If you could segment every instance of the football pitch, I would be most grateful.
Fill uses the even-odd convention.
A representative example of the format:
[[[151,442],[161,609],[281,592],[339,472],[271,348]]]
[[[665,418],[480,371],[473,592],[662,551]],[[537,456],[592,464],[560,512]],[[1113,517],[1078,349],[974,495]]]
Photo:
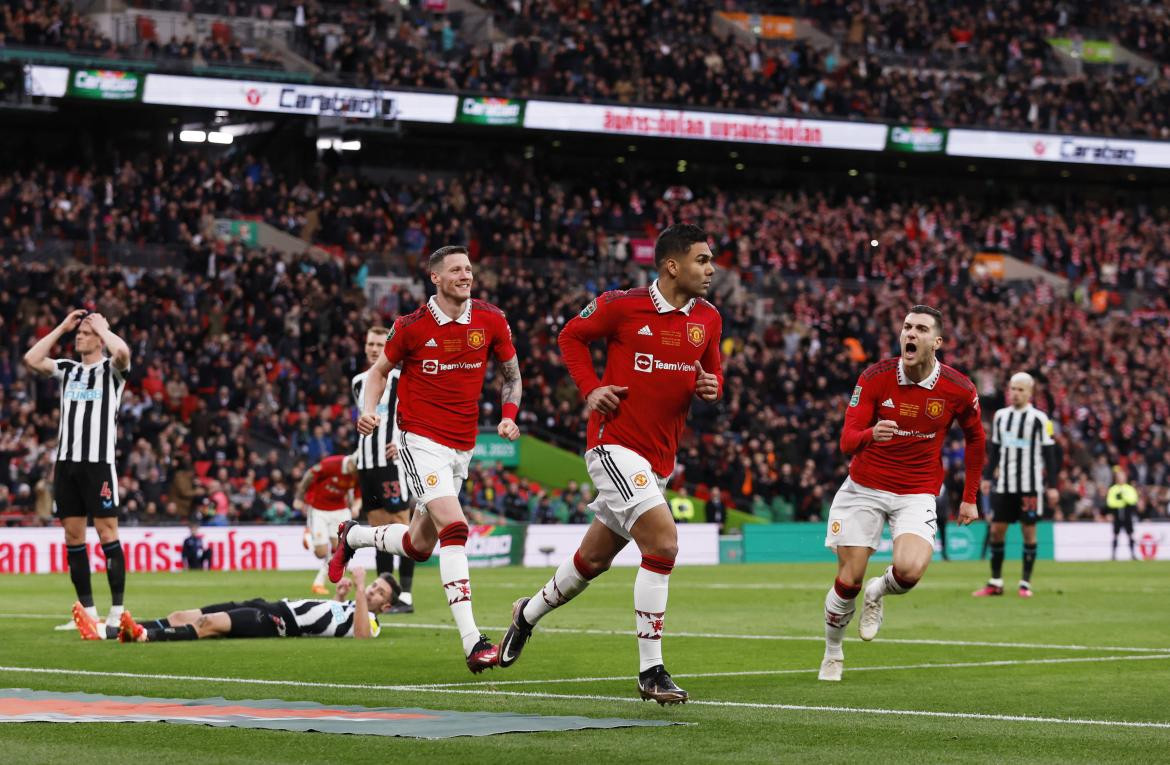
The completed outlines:
[[[532,762],[1026,762],[1170,762],[1170,608],[1165,607],[1170,563],[1040,563],[1035,577],[1036,597],[971,598],[987,574],[986,563],[935,563],[918,589],[907,596],[887,598],[885,625],[872,644],[856,639],[857,618],[849,627],[844,681],[830,684],[816,680],[822,652],[822,602],[834,570],[826,565],[751,565],[681,568],[672,575],[664,645],[667,668],[694,699],[685,706],[663,707],[636,698],[631,569],[613,569],[571,604],[545,618],[517,665],[476,676],[468,674],[434,568],[419,570],[414,615],[383,617],[383,634],[375,640],[280,639],[120,645],[114,641],[83,643],[74,632],[54,632],[74,598],[67,575],[0,577],[0,687],[178,698],[281,699],[348,705],[676,720],[685,726],[466,737],[436,741],[161,724],[0,724],[0,750],[11,763],[209,762],[213,763]],[[312,572],[212,573],[131,575],[126,606],[142,619],[218,601],[306,596]],[[482,628],[497,641],[510,615],[511,602],[541,586],[552,570],[509,568],[473,571],[475,612]],[[104,575],[97,574],[93,585],[102,614],[109,603]],[[1010,589],[1020,563],[1008,560],[1005,569]]]

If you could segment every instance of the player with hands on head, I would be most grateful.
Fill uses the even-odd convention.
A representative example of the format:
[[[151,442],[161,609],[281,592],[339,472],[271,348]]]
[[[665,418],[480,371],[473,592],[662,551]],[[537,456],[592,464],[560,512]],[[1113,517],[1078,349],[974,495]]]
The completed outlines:
[[[67,562],[78,602],[93,620],[99,619],[93,597],[86,533],[87,519],[92,519],[104,555],[112,602],[106,625],[116,627],[123,607],[126,576],[125,554],[118,536],[119,495],[116,469],[117,419],[131,361],[129,345],[111,329],[105,316],[75,308],[50,332],[34,344],[24,356],[24,365],[35,374],[56,379],[60,386],[60,416],[53,481],[55,513],[64,528]],[[66,358],[52,359],[48,354],[65,335],[75,331],[74,345],[80,361]],[[76,625],[72,620],[56,629],[72,629]]]

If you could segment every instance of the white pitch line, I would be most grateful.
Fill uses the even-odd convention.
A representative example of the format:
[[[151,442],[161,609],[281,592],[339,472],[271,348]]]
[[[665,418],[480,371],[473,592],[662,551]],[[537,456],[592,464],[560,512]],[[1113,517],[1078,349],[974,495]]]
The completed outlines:
[[[396,691],[464,695],[503,696],[527,698],[543,698],[576,701],[598,701],[624,703],[642,703],[641,699],[628,696],[612,696],[588,694],[557,694],[553,693],[480,689],[432,688],[425,686],[387,686],[352,684],[340,684],[243,678],[189,676],[21,667],[0,666],[0,672],[55,674],[231,683],[277,686]],[[1170,722],[1109,720],[1047,717],[925,710],[914,710],[816,705],[777,704],[758,702],[741,702],[710,700],[691,700],[687,704],[704,706],[855,714],[1017,722],[1152,729],[1170,729]]]
[[[1104,646],[984,641],[965,641],[933,639],[881,639],[876,642],[892,644],[956,646],[961,647],[985,647],[1120,652],[1163,653],[1170,652],[1170,648]],[[664,635],[670,638],[689,638],[741,640],[824,642],[824,636],[766,635],[669,631]],[[629,636],[631,632],[627,630],[615,630],[570,628],[538,627],[537,633]],[[435,623],[389,622],[383,624],[381,628],[457,630],[454,624]],[[485,631],[504,631],[508,627],[500,626],[482,626]],[[858,642],[859,638],[846,638],[852,642]]]
[[[900,671],[926,669],[954,669],[1009,666],[1101,662],[1114,661],[1137,661],[1170,659],[1170,653],[1133,656],[1083,657],[1017,660],[999,660],[976,662],[932,663],[847,667],[848,672]],[[421,684],[415,687],[431,689],[456,688],[481,685],[485,682],[493,686],[540,685],[574,683],[628,681],[630,676],[599,677],[554,678],[498,681],[490,679],[478,682],[468,682]],[[812,668],[691,673],[672,673],[673,678],[713,678],[809,674],[819,672],[819,668]]]
[[[1170,647],[1105,646],[987,641],[967,641],[932,639],[912,639],[882,638],[877,642],[904,645],[931,645],[965,647],[979,647],[1119,652],[1160,654],[1170,652]],[[764,635],[725,633],[709,633],[682,631],[666,633],[672,638],[696,638],[703,639],[820,642],[824,640],[823,635]],[[630,636],[630,631],[581,628],[538,627],[538,633],[616,636]],[[458,629],[455,624],[443,623],[386,622],[382,624],[382,628],[454,631]],[[0,618],[57,619],[67,617],[57,614],[0,613]],[[482,626],[483,630],[504,632],[507,626]],[[850,642],[859,642],[859,638],[845,638]]]
[[[0,618],[25,619],[61,619],[63,620],[68,618],[68,614],[46,614],[24,613],[0,613]]]

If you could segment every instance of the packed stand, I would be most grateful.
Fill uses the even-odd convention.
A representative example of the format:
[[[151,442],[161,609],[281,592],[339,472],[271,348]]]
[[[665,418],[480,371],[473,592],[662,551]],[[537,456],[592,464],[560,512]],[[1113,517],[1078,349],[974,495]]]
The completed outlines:
[[[638,283],[628,261],[630,236],[648,237],[674,220],[695,221],[711,231],[722,271],[713,299],[724,314],[727,398],[718,408],[697,404],[693,437],[684,446],[678,480],[705,491],[718,485],[730,505],[780,517],[817,518],[845,468],[836,448],[842,399],[866,363],[890,353],[899,311],[923,296],[947,308],[955,350],[943,356],[978,382],[988,411],[998,406],[1004,369],[1028,368],[1040,379],[1041,405],[1055,416],[1066,456],[1062,489],[1076,485],[1084,498],[1061,512],[1094,512],[1098,461],[1127,466],[1143,486],[1145,512],[1165,513],[1167,397],[1156,381],[1168,360],[1165,323],[1170,264],[1160,253],[1170,233],[1165,216],[1106,206],[983,208],[960,198],[903,203],[799,194],[635,185],[627,188],[554,183],[546,178],[478,172],[452,177],[420,177],[373,186],[341,177],[320,183],[281,179],[254,159],[221,166],[181,157],[121,168],[117,174],[42,170],[0,181],[2,246],[35,253],[42,237],[91,236],[96,222],[111,221],[105,235],[148,241],[165,231],[184,232],[185,271],[55,269],[14,258],[8,262],[0,288],[6,352],[0,358],[4,396],[2,453],[11,456],[7,503],[34,507],[48,461],[43,446],[55,436],[54,391],[24,375],[18,359],[71,305],[92,304],[129,335],[135,361],[123,416],[124,496],[147,517],[182,518],[194,504],[222,521],[295,518],[287,494],[302,470],[325,454],[347,450],[354,439],[348,379],[364,366],[353,328],[372,322],[362,289],[369,272],[362,257],[288,263],[198,234],[206,218],[247,211],[323,243],[410,264],[443,243],[467,243],[480,265],[480,294],[505,308],[514,329],[525,381],[522,428],[574,450],[584,442],[584,411],[555,347],[558,331],[594,294]],[[973,254],[998,249],[1061,274],[1071,282],[1067,296],[1043,282],[1019,294],[971,277]],[[468,489],[484,509],[516,520],[563,519],[578,510],[574,502],[531,501],[536,490],[482,481]],[[401,292],[385,305],[384,321],[418,303],[421,295]],[[481,408],[485,425],[496,421],[497,381],[492,378]],[[257,442],[298,459],[288,475],[282,459],[248,447]],[[1147,310],[1120,318],[1109,311],[1121,302]],[[159,504],[161,486],[191,504]],[[197,480],[177,468],[187,458]]]
[[[233,15],[283,18],[293,21],[294,47],[331,77],[356,84],[487,93],[495,96],[550,97],[757,111],[781,115],[877,120],[1170,139],[1170,88],[1166,78],[1115,72],[1069,77],[1056,70],[1045,36],[1067,33],[1079,20],[1099,18],[1079,6],[1047,3],[1030,13],[955,4],[938,13],[930,3],[894,3],[820,10],[822,19],[843,43],[841,50],[817,50],[805,43],[746,45],[713,32],[710,18],[717,5],[709,1],[660,0],[647,4],[601,3],[491,3],[498,24],[509,36],[500,44],[474,44],[459,33],[448,16],[411,8],[398,17],[387,14],[381,5],[210,3],[205,9]],[[11,44],[59,47],[91,55],[281,68],[280,61],[255,48],[241,45],[226,29],[204,40],[145,38],[131,45],[115,45],[67,4],[53,3],[40,7],[9,0],[0,23],[0,37]],[[1122,4],[1118,21],[1123,40],[1166,63],[1165,20],[1156,10]]]
[[[210,36],[201,40],[172,38],[164,40],[152,35],[142,36],[133,43],[117,43],[102,33],[92,21],[79,13],[72,3],[64,2],[35,3],[27,0],[4,0],[0,7],[0,45],[53,48],[76,54],[99,58],[146,59],[161,61],[191,61],[204,65],[240,65],[279,69],[283,66],[279,59],[233,38],[229,29],[218,29]]]
[[[495,96],[562,98],[744,110],[790,115],[1170,138],[1170,91],[1164,80],[1120,73],[1071,77],[1061,74],[1044,37],[1092,15],[1047,4],[1031,14],[958,5],[943,13],[932,13],[930,4],[887,4],[868,11],[849,5],[848,21],[836,25],[844,44],[841,50],[818,50],[804,42],[747,45],[712,31],[711,14],[719,7],[714,2],[662,0],[646,4],[538,2],[488,2],[507,39],[500,45],[473,44],[463,38],[445,16],[415,12],[396,24],[353,11],[343,19],[341,37],[319,26],[313,14],[306,28],[306,54],[328,73],[366,84],[486,93]]]
[[[0,243],[8,251],[38,252],[46,239],[78,242],[82,253],[101,253],[108,245],[174,245],[188,257],[187,269],[215,279],[225,250],[215,227],[215,218],[253,219],[338,252],[416,260],[449,241],[468,244],[474,257],[552,261],[549,279],[562,264],[616,262],[630,258],[629,238],[649,237],[675,219],[703,221],[749,284],[772,271],[791,277],[873,280],[908,271],[932,280],[964,284],[975,252],[1003,252],[1067,278],[1076,288],[1170,291],[1170,220],[1161,210],[1077,200],[996,207],[957,195],[933,196],[890,189],[882,199],[743,189],[732,196],[727,190],[615,179],[600,171],[569,181],[536,172],[530,165],[509,163],[461,173],[397,176],[376,184],[342,173],[303,178],[284,176],[252,155],[217,161],[194,151],[120,163],[115,169],[37,167],[0,176]],[[236,245],[230,256],[239,259],[242,248]]]

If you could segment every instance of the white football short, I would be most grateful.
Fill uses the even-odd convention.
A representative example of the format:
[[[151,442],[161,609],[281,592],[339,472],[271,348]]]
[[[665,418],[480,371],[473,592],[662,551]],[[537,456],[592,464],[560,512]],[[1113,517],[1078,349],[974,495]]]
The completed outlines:
[[[311,543],[313,547],[319,547],[329,545],[338,538],[338,529],[339,525],[351,519],[351,513],[349,509],[335,510],[320,510],[310,507],[309,509],[308,526],[311,537]]]
[[[632,538],[630,530],[641,515],[653,507],[666,504],[663,491],[669,478],[655,475],[646,459],[630,449],[618,445],[604,444],[589,450],[585,453],[586,467],[598,492],[597,496],[588,508],[612,531],[628,540]]]
[[[467,478],[473,450],[456,450],[419,435],[402,431],[399,438],[399,458],[404,469],[410,495],[416,499],[416,507],[422,512],[429,501],[446,496],[458,497],[463,481]]]
[[[876,550],[879,546],[883,524],[888,521],[892,538],[908,533],[922,537],[933,545],[936,531],[936,497],[930,494],[914,494],[902,495],[866,487],[847,478],[834,497],[829,512],[825,546],[835,549],[839,546],[869,547]]]

